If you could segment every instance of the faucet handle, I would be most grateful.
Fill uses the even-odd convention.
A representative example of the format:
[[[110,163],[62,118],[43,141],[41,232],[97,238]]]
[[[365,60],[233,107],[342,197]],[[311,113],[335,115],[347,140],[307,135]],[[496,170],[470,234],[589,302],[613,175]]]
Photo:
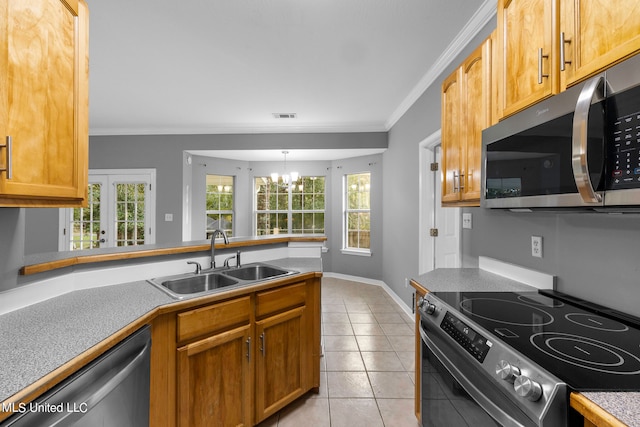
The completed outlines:
[[[200,274],[202,270],[201,264],[197,262],[193,261],[187,261],[187,264],[192,264],[196,266],[195,274]]]

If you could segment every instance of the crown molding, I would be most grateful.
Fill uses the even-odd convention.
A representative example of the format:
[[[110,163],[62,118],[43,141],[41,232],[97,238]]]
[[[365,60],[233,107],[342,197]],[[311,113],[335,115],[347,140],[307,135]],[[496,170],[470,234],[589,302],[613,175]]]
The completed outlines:
[[[388,132],[396,123],[409,109],[428,88],[432,85],[445,70],[459,55],[463,50],[478,34],[489,22],[497,14],[497,6],[495,0],[485,0],[485,1],[436,61],[419,82],[396,109],[388,120],[384,126]]]
[[[383,122],[375,123],[350,122],[322,125],[315,125],[311,124],[307,125],[290,126],[257,124],[237,125],[226,125],[210,127],[187,127],[145,128],[141,127],[129,128],[105,128],[95,127],[90,129],[89,136],[112,136],[135,135],[168,135],[213,134],[252,134],[275,133],[349,133],[388,132]]]

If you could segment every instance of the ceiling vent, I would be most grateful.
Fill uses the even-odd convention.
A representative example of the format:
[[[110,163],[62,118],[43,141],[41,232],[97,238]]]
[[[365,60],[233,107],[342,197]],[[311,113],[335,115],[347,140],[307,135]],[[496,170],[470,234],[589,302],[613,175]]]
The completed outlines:
[[[295,113],[272,113],[275,119],[293,119],[297,118],[297,114]]]

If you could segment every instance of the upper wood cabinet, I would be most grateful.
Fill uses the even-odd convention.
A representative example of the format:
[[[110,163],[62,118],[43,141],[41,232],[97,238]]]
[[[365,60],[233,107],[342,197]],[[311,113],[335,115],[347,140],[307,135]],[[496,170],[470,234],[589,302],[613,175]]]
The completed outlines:
[[[501,116],[507,116],[551,95],[558,91],[558,76],[555,70],[554,63],[557,59],[556,27],[558,7],[556,0],[498,0],[497,19],[498,49],[500,53],[499,88]]]
[[[561,54],[560,62],[561,76],[561,90],[590,76],[640,51],[640,3],[636,0],[619,0],[614,2],[603,0],[562,0],[560,8],[561,18],[559,46],[563,46],[564,50]]]
[[[0,45],[0,171],[0,206],[79,206],[83,203],[87,189],[88,157],[88,10],[84,0],[42,0],[18,1],[0,0],[0,31],[3,35]]]
[[[574,84],[579,82],[640,51],[640,4],[635,0],[624,0],[613,2],[602,0],[498,0],[498,50],[500,54],[498,79],[499,83],[499,113],[501,118],[511,115]]]
[[[492,123],[491,51],[492,41],[489,37],[462,63],[460,67],[443,82],[442,91],[442,203],[447,204],[479,206],[481,191],[481,163],[482,131]]]

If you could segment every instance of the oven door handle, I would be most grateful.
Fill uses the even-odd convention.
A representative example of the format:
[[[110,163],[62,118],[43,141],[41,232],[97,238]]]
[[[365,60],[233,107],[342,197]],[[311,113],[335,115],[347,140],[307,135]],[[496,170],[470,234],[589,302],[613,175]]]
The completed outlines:
[[[525,427],[522,423],[512,417],[489,399],[470,381],[466,377],[437,347],[427,336],[422,327],[418,327],[420,334],[423,341],[429,348],[452,376],[476,402],[487,413],[502,425]]]
[[[602,196],[595,191],[591,182],[588,164],[588,130],[589,114],[592,103],[601,101],[604,97],[604,92],[605,80],[603,76],[597,76],[587,82],[582,89],[577,102],[573,120],[572,147],[572,165],[573,173],[576,185],[583,202],[593,204],[602,202]]]

